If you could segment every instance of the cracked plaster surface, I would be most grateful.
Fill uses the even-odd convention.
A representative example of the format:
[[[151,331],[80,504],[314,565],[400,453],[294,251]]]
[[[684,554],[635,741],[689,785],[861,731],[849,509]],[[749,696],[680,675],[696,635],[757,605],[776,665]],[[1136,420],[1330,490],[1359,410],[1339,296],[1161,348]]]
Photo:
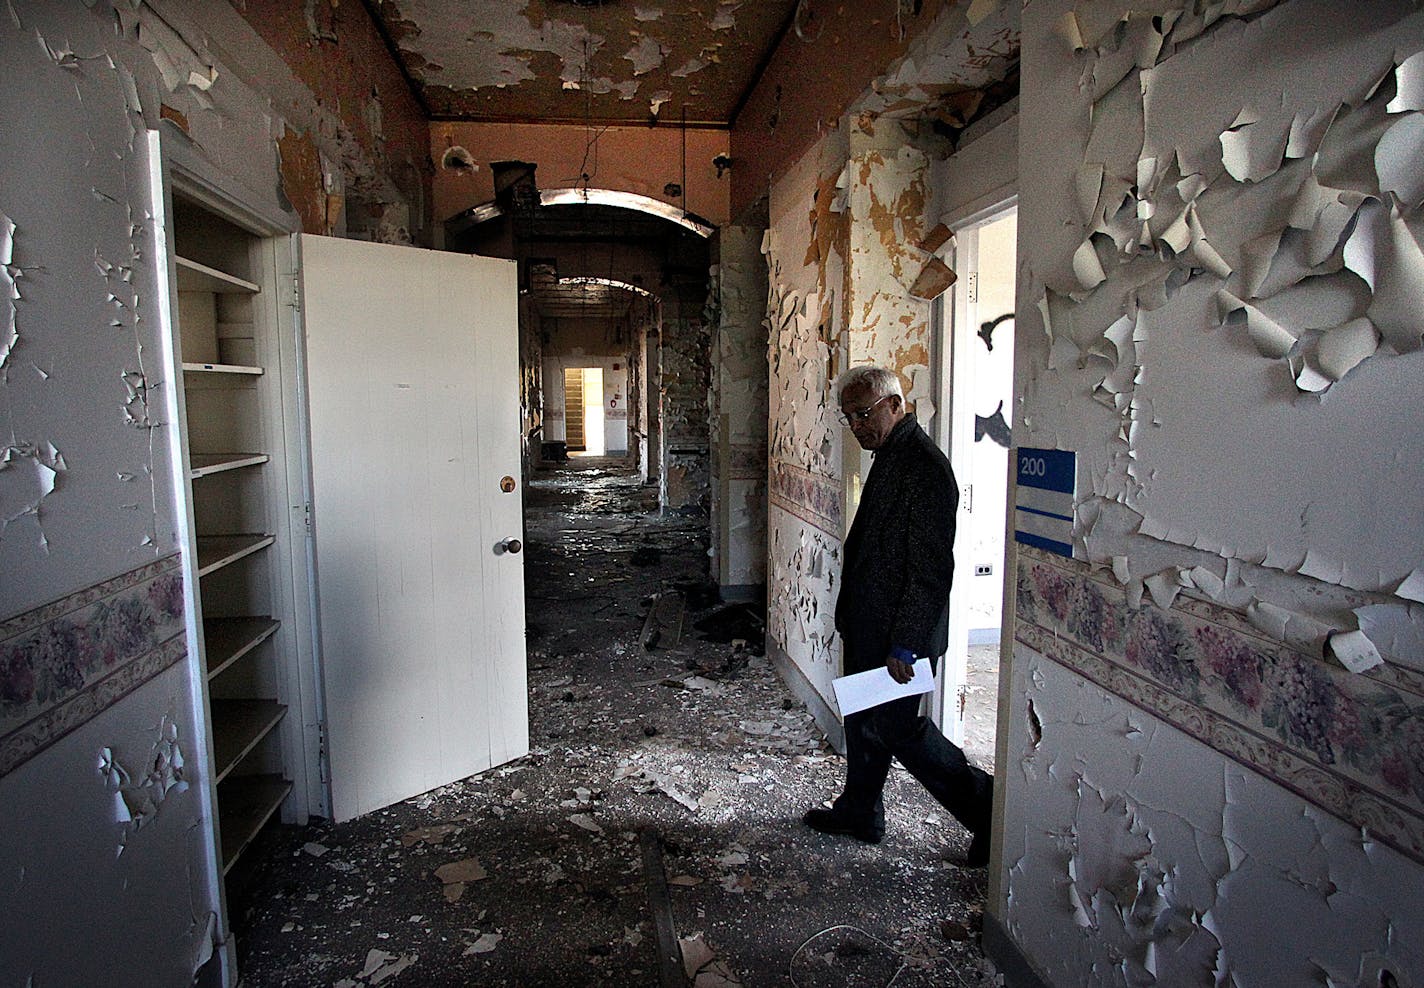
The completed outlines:
[[[1418,331],[1385,333],[1369,313],[1395,310],[1392,293],[1423,266],[1394,259],[1419,250],[1409,194],[1396,209],[1371,204],[1406,182],[1389,169],[1391,115],[1414,113],[1409,53],[1424,41],[1409,3],[1375,7],[1370,24],[1330,25],[1339,14],[1302,0],[1281,15],[1274,4],[1156,5],[1039,8],[1027,22],[1043,50],[1027,81],[1043,99],[1025,112],[1046,125],[1032,137],[1036,174],[1076,174],[1074,224],[1037,224],[1026,242],[1018,421],[1027,428],[1024,443],[1077,450],[1081,466],[1077,533],[1085,557],[1103,566],[1118,558],[1130,563],[1132,586],[1168,600],[1181,589],[1247,609],[1258,626],[1318,651],[1331,631],[1354,631],[1361,606],[1393,608],[1382,655],[1415,619],[1399,591],[1420,569],[1424,546],[1375,521],[1381,511],[1409,517],[1424,506],[1411,452],[1421,431],[1406,382],[1417,360]],[[1328,35],[1351,47],[1334,54],[1351,72],[1323,71],[1292,56]],[[1335,469],[1321,457],[1333,445],[1370,459],[1369,471]],[[1033,217],[1049,194],[1034,180],[1024,189],[1024,214]],[[1173,95],[1187,90],[1211,93],[1218,111]],[[1225,64],[1250,64],[1253,71],[1220,77]],[[1386,493],[1364,511],[1363,490]],[[1199,401],[1206,381],[1222,400]],[[1266,359],[1257,365],[1242,358],[1248,347]],[[1385,452],[1370,436],[1392,436]],[[1388,28],[1392,49],[1375,41]],[[1077,54],[1062,58],[1065,39]]]
[[[1016,777],[1006,806],[1004,859],[1008,873],[1006,921],[1010,931],[1038,965],[1059,983],[1105,984],[1262,985],[1327,983],[1365,985],[1371,962],[1386,968],[1403,984],[1419,983],[1424,910],[1415,891],[1418,869],[1398,855],[1256,774],[1019,645],[1011,689],[1021,715],[1009,724],[1009,755]],[[1036,743],[1027,712],[1030,701],[1038,724]]]

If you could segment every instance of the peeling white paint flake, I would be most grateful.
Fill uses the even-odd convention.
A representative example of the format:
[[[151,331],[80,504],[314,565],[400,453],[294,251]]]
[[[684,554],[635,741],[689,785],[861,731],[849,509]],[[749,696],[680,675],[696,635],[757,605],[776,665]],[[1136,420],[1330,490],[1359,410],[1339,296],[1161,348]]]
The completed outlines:
[[[669,50],[659,41],[650,35],[642,34],[637,41],[622,57],[632,63],[633,72],[635,76],[646,74],[661,66],[664,62]]]
[[[1331,655],[1343,666],[1351,672],[1360,673],[1381,665],[1383,660],[1377,648],[1363,632],[1357,631],[1335,633],[1327,639]]]
[[[686,78],[706,68],[711,63],[706,59],[699,56],[688,59],[670,73],[673,77]]]
[[[1355,229],[1344,246],[1344,263],[1369,285],[1373,296],[1367,315],[1396,352],[1403,353],[1419,349],[1423,328],[1419,322],[1418,300],[1424,297],[1424,251],[1415,233],[1397,206],[1388,207],[1372,200],[1360,208]]]
[[[736,22],[734,14],[742,4],[741,2],[729,2],[729,0],[720,0],[714,16],[708,26],[714,31],[729,31],[734,29]]]
[[[124,766],[112,746],[105,746],[100,751],[97,767],[106,791],[112,795],[115,822],[124,825],[116,853],[121,854],[132,836],[156,817],[165,801],[172,796],[186,792],[189,786],[184,773],[184,757],[179,743],[177,724],[165,714],[155,731],[156,736],[152,747],[137,771]]]
[[[0,211],[0,381],[4,381],[10,357],[19,339],[16,303],[22,298],[17,283],[22,270],[14,264],[14,247],[16,224],[5,214]]]
[[[1396,96],[1386,105],[1389,113],[1402,113],[1410,111],[1424,111],[1424,51],[1418,51],[1401,61],[1395,70]]]
[[[152,429],[157,425],[150,415],[149,404],[151,387],[143,371],[126,371],[121,375],[127,392],[126,402],[122,405],[127,423],[138,429]]]
[[[6,447],[0,458],[0,538],[10,524],[23,516],[40,516],[41,502],[53,492],[66,468],[63,457],[51,444],[42,450],[31,445],[19,444]]]

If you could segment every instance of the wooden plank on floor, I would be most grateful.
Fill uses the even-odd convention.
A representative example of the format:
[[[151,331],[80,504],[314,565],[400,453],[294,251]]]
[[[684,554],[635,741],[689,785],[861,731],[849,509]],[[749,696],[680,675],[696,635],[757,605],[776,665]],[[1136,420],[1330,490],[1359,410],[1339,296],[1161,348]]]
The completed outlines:
[[[644,829],[640,835],[644,877],[655,927],[660,988],[685,988],[686,983],[681,952],[674,925],[660,839],[654,831]]]
[[[685,600],[682,593],[677,591],[665,591],[654,595],[650,609],[644,623],[641,640],[646,651],[661,647],[666,648],[676,646],[680,641],[685,610]]]

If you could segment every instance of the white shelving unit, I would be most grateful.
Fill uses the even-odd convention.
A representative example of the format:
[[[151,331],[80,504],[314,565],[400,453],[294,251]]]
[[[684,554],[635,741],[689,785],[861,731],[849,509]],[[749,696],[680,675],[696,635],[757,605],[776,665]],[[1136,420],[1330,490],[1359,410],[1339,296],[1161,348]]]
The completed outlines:
[[[198,679],[204,687],[220,871],[226,877],[262,828],[280,815],[300,823],[306,808],[289,806],[295,779],[304,779],[305,738],[290,712],[301,709],[292,615],[303,595],[295,591],[288,471],[291,462],[277,331],[283,309],[274,298],[281,238],[252,233],[208,208],[174,192],[172,233],[176,276],[177,349],[182,369],[183,420],[193,553],[189,579],[197,583]]]

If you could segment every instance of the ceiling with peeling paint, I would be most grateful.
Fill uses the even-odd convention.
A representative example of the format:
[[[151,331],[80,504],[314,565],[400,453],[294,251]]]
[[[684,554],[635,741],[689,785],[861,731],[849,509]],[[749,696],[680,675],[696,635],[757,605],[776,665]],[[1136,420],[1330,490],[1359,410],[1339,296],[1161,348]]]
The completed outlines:
[[[480,121],[679,122],[725,125],[732,120],[763,64],[791,22],[796,0],[491,0],[380,0],[369,5],[383,26],[432,118]]]

